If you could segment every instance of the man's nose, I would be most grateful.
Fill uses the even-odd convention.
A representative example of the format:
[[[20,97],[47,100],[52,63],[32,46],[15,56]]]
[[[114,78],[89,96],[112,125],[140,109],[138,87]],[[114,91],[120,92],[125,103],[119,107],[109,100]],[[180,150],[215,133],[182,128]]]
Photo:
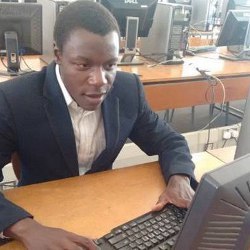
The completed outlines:
[[[101,67],[98,67],[94,68],[90,75],[89,82],[90,84],[97,85],[104,85],[108,83],[105,70]]]

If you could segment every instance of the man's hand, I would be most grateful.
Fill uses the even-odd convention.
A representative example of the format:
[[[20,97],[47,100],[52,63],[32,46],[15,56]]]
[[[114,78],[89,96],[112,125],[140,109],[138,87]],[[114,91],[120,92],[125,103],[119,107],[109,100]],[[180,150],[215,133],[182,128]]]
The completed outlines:
[[[152,211],[158,211],[162,209],[167,203],[171,203],[179,207],[189,207],[192,199],[194,195],[194,192],[190,185],[190,182],[188,177],[187,176],[179,175],[174,175],[169,179],[166,190],[161,194],[156,204],[152,209]]]
[[[91,240],[85,237],[56,228],[45,227],[34,220],[30,218],[26,218],[19,221],[4,231],[4,233],[6,236],[14,238],[21,241],[28,250],[60,250],[64,249],[71,250],[95,250],[96,246]]]

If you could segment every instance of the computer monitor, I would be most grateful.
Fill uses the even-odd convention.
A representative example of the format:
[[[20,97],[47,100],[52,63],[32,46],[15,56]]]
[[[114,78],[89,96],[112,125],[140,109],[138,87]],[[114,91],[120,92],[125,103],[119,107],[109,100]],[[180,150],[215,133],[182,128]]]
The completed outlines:
[[[222,6],[221,15],[220,20],[221,18],[221,24],[222,26],[224,22],[227,14],[229,10],[235,10],[233,9],[240,10],[250,9],[250,1],[248,0],[224,0]]]
[[[238,158],[246,154],[250,153],[250,91],[245,105],[243,118],[241,123],[241,127],[239,135],[237,142],[236,150],[234,158]]]
[[[137,42],[137,37],[147,37],[150,29],[152,25],[153,21],[154,14],[157,3],[158,0],[101,0],[101,4],[105,6],[115,17],[117,21],[120,28],[121,36],[125,38],[125,51],[121,60],[120,64],[137,64],[133,60],[136,52]]]
[[[216,42],[216,46],[227,46],[227,49],[232,53],[229,55],[221,55],[223,58],[231,60],[250,60],[250,52],[249,48],[250,44],[250,10],[229,10]]]
[[[250,170],[250,153],[215,170],[205,174],[202,179],[197,189],[190,208],[187,213],[175,245],[173,250],[196,250],[200,249],[207,250],[211,249],[244,250],[250,249]]]
[[[8,71],[11,72],[18,72],[19,68],[19,54],[24,55],[34,55],[42,53],[42,5],[35,3],[0,3],[0,50],[1,54],[6,53],[7,57]]]

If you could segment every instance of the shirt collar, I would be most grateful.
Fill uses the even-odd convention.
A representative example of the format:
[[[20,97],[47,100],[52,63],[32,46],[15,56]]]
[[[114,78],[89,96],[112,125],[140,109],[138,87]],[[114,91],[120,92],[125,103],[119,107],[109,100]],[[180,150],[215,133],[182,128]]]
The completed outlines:
[[[62,80],[59,70],[59,66],[60,65],[56,64],[55,69],[56,75],[58,82],[63,94],[65,100],[68,107],[73,101],[73,100],[66,88]]]
[[[80,107],[77,104],[70,95],[65,86],[61,77],[59,69],[59,66],[60,65],[56,64],[55,69],[57,80],[61,89],[66,103],[68,107],[70,107],[74,110],[79,111],[81,110],[86,115],[91,114],[95,112],[99,112],[100,110],[100,106],[97,110],[91,111],[85,111]]]

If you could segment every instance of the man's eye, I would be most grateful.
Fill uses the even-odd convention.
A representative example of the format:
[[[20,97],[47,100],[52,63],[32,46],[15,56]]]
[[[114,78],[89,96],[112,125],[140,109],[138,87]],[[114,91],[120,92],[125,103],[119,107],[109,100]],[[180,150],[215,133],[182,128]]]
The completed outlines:
[[[113,70],[117,65],[117,63],[110,63],[112,64],[108,64],[107,67],[108,70]]]
[[[88,69],[90,67],[89,64],[85,63],[76,63],[76,67],[79,69],[83,69],[81,70],[85,69]]]

